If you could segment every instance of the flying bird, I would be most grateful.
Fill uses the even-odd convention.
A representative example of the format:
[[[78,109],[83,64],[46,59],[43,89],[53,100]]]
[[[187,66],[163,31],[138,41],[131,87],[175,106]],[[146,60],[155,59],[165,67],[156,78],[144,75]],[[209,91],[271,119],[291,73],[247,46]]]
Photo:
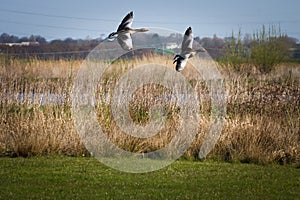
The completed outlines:
[[[183,70],[187,63],[188,59],[195,55],[196,53],[201,52],[205,52],[207,51],[203,48],[196,50],[195,50],[192,48],[193,44],[193,36],[192,29],[190,26],[185,32],[183,40],[180,54],[175,55],[173,64],[176,63],[176,71],[180,72],[181,71]]]
[[[131,26],[133,22],[133,13],[132,11],[126,15],[119,26],[116,32],[111,32],[113,33],[109,34],[108,39],[113,39],[117,38],[117,40],[121,47],[125,50],[129,51],[133,49],[131,34],[133,34],[139,32],[145,32],[149,30],[145,28],[136,29],[132,29]]]

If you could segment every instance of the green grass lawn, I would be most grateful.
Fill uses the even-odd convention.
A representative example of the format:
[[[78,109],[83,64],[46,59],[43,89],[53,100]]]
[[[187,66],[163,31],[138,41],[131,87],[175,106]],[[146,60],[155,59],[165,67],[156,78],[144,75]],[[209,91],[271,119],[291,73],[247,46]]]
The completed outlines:
[[[0,199],[300,199],[300,170],[293,166],[240,164],[236,163],[232,164],[208,161],[203,162],[181,161],[177,161],[171,165],[163,169],[153,172],[141,174],[133,174],[121,172],[107,167],[102,164],[93,158],[77,157],[34,157],[32,158],[0,158]]]

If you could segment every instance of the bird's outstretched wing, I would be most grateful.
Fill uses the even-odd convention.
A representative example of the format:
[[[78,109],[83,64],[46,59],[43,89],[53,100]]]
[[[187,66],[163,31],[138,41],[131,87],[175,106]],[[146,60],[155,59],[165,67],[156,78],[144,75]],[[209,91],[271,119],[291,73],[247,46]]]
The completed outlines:
[[[185,32],[183,39],[181,50],[181,55],[184,56],[192,50],[193,42],[193,35],[191,27],[189,27]]]
[[[132,11],[126,15],[123,19],[117,30],[117,32],[118,32],[125,29],[126,27],[131,28],[131,27],[133,20],[133,13]]]

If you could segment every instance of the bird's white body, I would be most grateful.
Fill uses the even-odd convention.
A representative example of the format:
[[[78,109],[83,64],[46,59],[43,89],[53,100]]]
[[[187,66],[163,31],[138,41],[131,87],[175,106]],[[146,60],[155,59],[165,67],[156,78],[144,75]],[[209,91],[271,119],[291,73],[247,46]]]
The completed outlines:
[[[117,37],[118,42],[123,49],[128,51],[132,50],[133,47],[132,40],[131,36],[129,32],[122,32],[124,33],[119,33]]]

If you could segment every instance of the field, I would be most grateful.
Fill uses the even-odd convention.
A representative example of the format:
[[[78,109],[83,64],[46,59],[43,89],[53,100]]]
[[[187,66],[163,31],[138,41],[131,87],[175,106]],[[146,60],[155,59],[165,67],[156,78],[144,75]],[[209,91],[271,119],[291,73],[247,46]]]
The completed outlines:
[[[83,61],[69,60],[21,60],[4,58],[0,63],[0,174],[0,199],[150,199],[296,199],[300,197],[299,189],[300,183],[299,171],[300,163],[300,66],[296,63],[284,63],[279,65],[270,74],[261,74],[251,65],[244,66],[242,72],[237,72],[227,66],[217,65],[224,78],[225,88],[228,95],[226,108],[227,112],[222,134],[214,148],[205,159],[199,159],[198,155],[204,136],[207,132],[209,126],[211,110],[211,99],[203,98],[200,104],[201,116],[198,132],[190,147],[180,159],[171,165],[158,171],[142,174],[130,174],[116,171],[101,164],[88,152],[77,133],[72,117],[70,96],[74,79]],[[107,135],[116,145],[131,152],[144,153],[159,149],[168,143],[176,131],[179,118],[176,104],[163,104],[167,113],[165,128],[151,139],[142,139],[126,135],[118,128],[111,111],[111,102],[107,100],[107,96],[111,95],[118,79],[127,71],[144,62],[154,61],[173,67],[172,62],[158,56],[131,61],[118,62],[107,71],[97,86],[96,99],[97,120]],[[130,115],[134,123],[141,125],[147,125],[151,119],[150,108],[153,104],[153,96],[169,94],[167,89],[153,85],[146,85],[135,92],[135,97],[131,100]],[[208,88],[203,80],[197,78],[192,68],[188,66],[183,73],[199,97],[206,97],[208,93]]]
[[[34,157],[30,158],[0,158],[0,174],[1,178],[0,185],[0,199],[299,199],[300,195],[299,187],[300,183],[299,169],[292,166],[243,164],[239,163],[232,164],[221,162],[214,162],[210,161],[202,162],[178,161],[167,167],[158,171],[142,174],[132,174],[120,172],[107,167],[101,164],[94,158],[76,157]]]

